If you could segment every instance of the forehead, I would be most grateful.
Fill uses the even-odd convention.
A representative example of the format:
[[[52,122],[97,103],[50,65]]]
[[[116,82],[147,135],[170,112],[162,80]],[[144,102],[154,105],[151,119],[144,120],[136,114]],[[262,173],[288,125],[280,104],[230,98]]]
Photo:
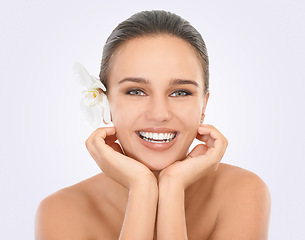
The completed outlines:
[[[195,49],[186,41],[180,38],[166,35],[160,35],[162,36],[150,37],[142,37],[129,40],[117,49],[112,57],[110,66],[109,67],[108,84],[111,85],[123,78],[130,77],[140,77],[152,80],[157,79],[163,79],[163,80],[176,78],[183,79],[188,79],[197,81],[199,85],[203,85],[203,71],[202,66],[197,56]]]

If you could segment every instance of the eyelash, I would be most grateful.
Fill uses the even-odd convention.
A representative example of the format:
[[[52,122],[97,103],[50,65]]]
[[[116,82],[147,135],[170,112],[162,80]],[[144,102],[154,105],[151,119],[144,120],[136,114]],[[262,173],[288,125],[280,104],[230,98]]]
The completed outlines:
[[[182,97],[191,95],[193,94],[189,91],[180,89],[178,90],[177,90],[170,94],[170,96],[175,93],[182,93],[185,95],[179,96],[175,96],[178,97]]]
[[[130,89],[132,90],[128,90],[124,93],[127,95],[136,96],[143,96],[147,94],[142,90],[140,89]],[[176,90],[170,94],[170,96],[176,93],[182,93],[185,95],[175,96],[171,96],[174,97],[182,97],[192,95],[192,93],[190,91],[186,90],[178,89],[180,90]],[[138,94],[132,94],[136,92],[141,93],[140,95]]]
[[[130,89],[132,90],[128,90],[124,93],[127,95],[138,96],[143,96],[145,94],[143,90],[139,89]],[[143,94],[140,95],[136,94],[132,94],[132,92],[140,92],[144,94],[142,95]]]

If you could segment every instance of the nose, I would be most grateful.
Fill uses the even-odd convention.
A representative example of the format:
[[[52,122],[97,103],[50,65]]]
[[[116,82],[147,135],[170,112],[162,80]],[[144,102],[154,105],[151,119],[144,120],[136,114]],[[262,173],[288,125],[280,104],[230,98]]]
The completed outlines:
[[[172,115],[169,104],[168,99],[160,97],[151,98],[147,106],[146,115],[147,120],[155,121],[158,122],[162,122],[167,121],[171,119]]]

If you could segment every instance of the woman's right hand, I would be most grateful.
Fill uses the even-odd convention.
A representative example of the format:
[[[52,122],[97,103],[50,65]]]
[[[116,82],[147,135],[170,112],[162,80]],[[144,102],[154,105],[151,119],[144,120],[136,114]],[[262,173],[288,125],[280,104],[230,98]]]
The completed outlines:
[[[125,155],[124,154],[119,144],[115,142],[117,140],[115,127],[106,127],[104,128],[99,128],[94,131],[85,142],[87,149],[92,157],[96,162],[102,171],[108,176],[120,184],[129,189],[132,186],[145,181],[143,180],[154,181],[157,183],[157,180],[152,172],[143,164]]]

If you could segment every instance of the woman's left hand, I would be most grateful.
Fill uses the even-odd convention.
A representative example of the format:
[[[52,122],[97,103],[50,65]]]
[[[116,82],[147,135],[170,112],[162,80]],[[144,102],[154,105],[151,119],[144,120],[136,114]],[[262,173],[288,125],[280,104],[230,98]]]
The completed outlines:
[[[171,165],[161,171],[159,175],[159,182],[161,183],[163,179],[173,180],[182,185],[183,188],[185,189],[193,183],[199,179],[205,176],[209,173],[217,169],[227,147],[228,143],[227,139],[223,136],[221,132],[217,130],[214,126],[205,124],[201,124],[198,128],[198,130],[196,138],[206,144],[200,144],[194,147],[194,149],[189,153],[185,159],[181,161],[177,161]]]

